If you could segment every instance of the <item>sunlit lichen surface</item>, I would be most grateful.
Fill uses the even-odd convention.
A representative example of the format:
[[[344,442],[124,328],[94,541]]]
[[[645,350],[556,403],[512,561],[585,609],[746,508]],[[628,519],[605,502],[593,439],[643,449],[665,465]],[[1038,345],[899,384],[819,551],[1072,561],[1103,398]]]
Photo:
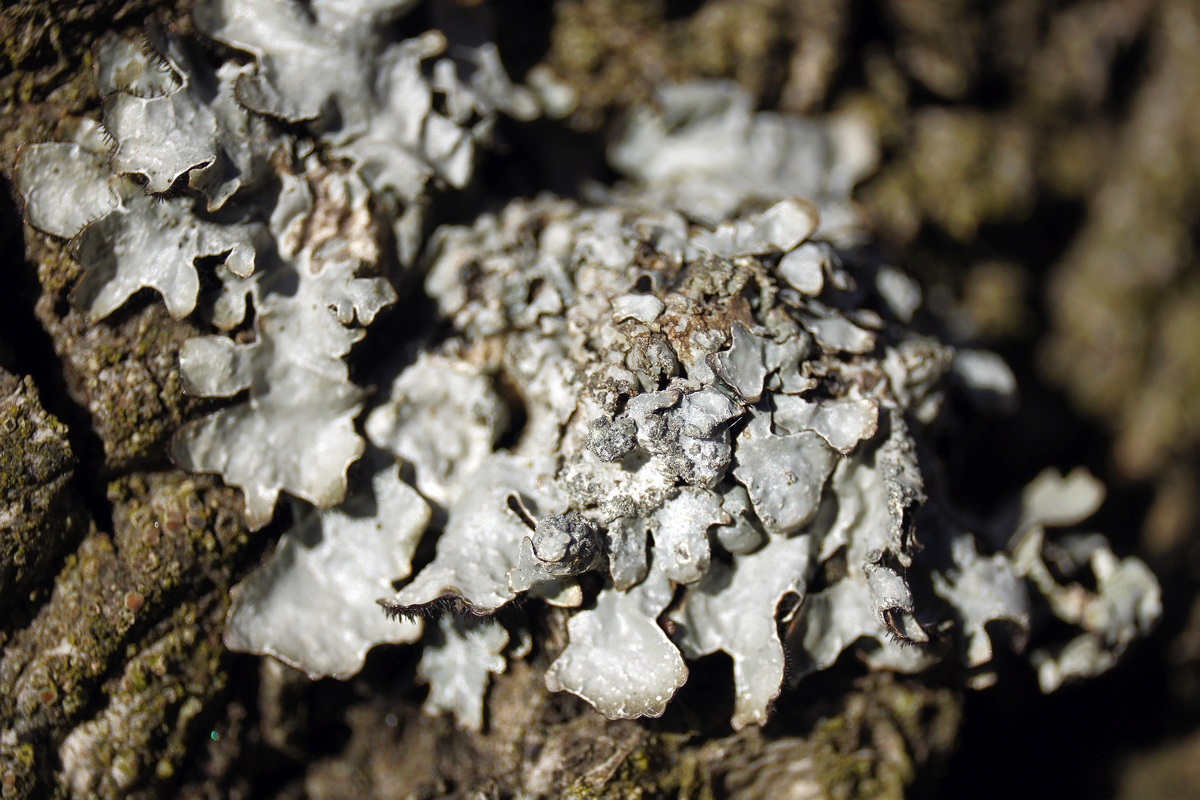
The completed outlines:
[[[588,184],[577,196],[512,197],[482,186],[475,167],[491,145],[590,105],[545,68],[514,84],[500,61],[487,4],[201,0],[194,11],[195,37],[151,25],[144,41],[106,34],[93,49],[99,115],[62,120],[60,141],[27,143],[12,173],[28,225],[66,245],[79,273],[69,300],[91,327],[115,326],[134,303],[160,303],[180,344],[173,387],[209,403],[181,424],[132,447],[167,449],[176,465],[197,475],[113,480],[107,497],[139,536],[176,537],[182,568],[158,581],[159,556],[92,530],[76,558],[103,566],[63,574],[49,603],[70,607],[102,570],[137,573],[136,588],[116,598],[99,648],[63,629],[61,651],[42,653],[18,633],[0,666],[10,720],[0,732],[6,794],[31,793],[48,772],[68,796],[116,795],[170,774],[185,734],[177,734],[157,764],[109,742],[135,718],[186,725],[219,687],[193,685],[219,656],[216,642],[176,635],[224,613],[224,646],[274,658],[314,678],[352,679],[376,644],[412,647],[412,665],[395,681],[428,685],[425,712],[484,736],[494,675],[581,698],[608,720],[652,718],[703,698],[685,688],[698,662],[720,652],[732,663],[732,730],[768,725],[783,694],[849,664],[887,685],[884,673],[928,676],[935,686],[991,687],[1011,654],[1027,659],[1043,692],[1107,671],[1161,616],[1158,582],[1142,561],[1117,556],[1102,535],[1075,531],[1103,502],[1104,486],[1084,470],[1046,470],[997,513],[974,517],[952,496],[933,441],[946,426],[986,425],[985,412],[1016,402],[1016,379],[997,355],[963,346],[924,307],[920,285],[881,254],[851,194],[880,161],[869,119],[849,111],[810,117],[759,110],[743,88],[722,80],[663,84],[631,111],[607,149],[613,185]],[[85,676],[97,677],[137,625],[139,611],[190,581],[203,588],[148,647],[129,655],[106,708],[55,742],[57,766],[35,765],[29,744],[88,703]],[[268,525],[283,535],[261,568],[232,587],[212,575],[213,560],[236,556]],[[70,472],[72,452],[35,416],[53,461],[32,446],[4,469]],[[401,341],[383,342],[372,331],[394,306],[423,309],[430,324]],[[140,688],[146,669],[181,675],[167,702]],[[664,758],[671,745],[636,733],[620,763],[637,764],[638,747]],[[4,568],[0,597],[29,581],[22,570]],[[440,224],[439,203],[453,203],[458,224]],[[908,779],[888,774],[879,783],[894,792]],[[410,32],[412,14],[436,27]],[[27,403],[14,383],[9,406]]]

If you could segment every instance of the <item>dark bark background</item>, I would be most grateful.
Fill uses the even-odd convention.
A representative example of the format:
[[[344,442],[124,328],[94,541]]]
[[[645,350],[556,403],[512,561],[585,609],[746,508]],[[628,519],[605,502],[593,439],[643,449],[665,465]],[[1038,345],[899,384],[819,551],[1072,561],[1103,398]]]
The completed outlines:
[[[220,639],[229,588],[268,554],[287,520],[250,537],[242,526],[238,492],[171,467],[163,443],[203,405],[183,395],[175,366],[179,344],[197,331],[146,294],[100,324],[90,324],[66,299],[78,270],[63,244],[24,229],[8,177],[21,144],[52,140],[66,115],[96,113],[90,45],[104,30],[139,30],[151,16],[186,33],[188,2],[16,0],[0,16],[0,376],[0,797],[332,798],[565,796],[572,797],[1200,797],[1200,539],[1197,535],[1200,437],[1200,7],[1192,0],[581,0],[497,2],[498,44],[515,77],[542,62],[579,90],[582,104],[567,121],[538,123],[486,166],[483,177],[511,191],[572,190],[584,166],[601,164],[604,130],[663,81],[702,76],[734,78],[768,108],[807,113],[856,107],[870,116],[883,144],[883,164],[857,194],[883,249],[924,284],[927,302],[960,340],[999,351],[1018,374],[1024,399],[1018,412],[940,442],[963,505],[985,511],[1014,494],[1045,465],[1087,465],[1109,485],[1109,499],[1094,526],[1153,566],[1164,586],[1164,618],[1155,634],[1105,677],[1043,698],[1028,667],[1014,659],[993,689],[966,694],[950,675],[907,678],[864,674],[851,660],[785,694],[769,727],[734,734],[728,727],[730,662],[705,658],[663,720],[611,724],[572,697],[546,694],[540,680],[546,654],[516,664],[492,687],[487,732],[471,736],[421,714],[413,648],[378,647],[357,679],[314,682],[277,663],[225,652]]]

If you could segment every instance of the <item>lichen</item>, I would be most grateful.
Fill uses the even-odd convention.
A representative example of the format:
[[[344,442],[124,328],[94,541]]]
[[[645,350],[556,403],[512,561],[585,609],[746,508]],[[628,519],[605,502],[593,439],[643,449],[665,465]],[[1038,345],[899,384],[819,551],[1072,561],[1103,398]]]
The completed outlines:
[[[547,196],[496,203],[497,210],[423,236],[434,191],[466,188],[500,113],[525,121],[538,112],[532,92],[509,82],[480,16],[434,13],[445,28],[402,40],[394,32],[415,3],[206,0],[196,9],[199,29],[248,55],[238,62],[166,36],[156,57],[111,38],[96,47],[104,129],[77,121],[71,141],[29,147],[15,174],[31,225],[65,238],[81,264],[74,300],[96,319],[112,315],[144,287],[157,290],[169,313],[207,331],[179,347],[179,380],[191,395],[228,401],[178,429],[170,450],[178,465],[242,489],[247,527],[266,527],[283,492],[296,498],[294,522],[271,562],[237,590],[226,638],[231,647],[275,655],[315,676],[355,672],[372,644],[415,639],[414,617],[441,615],[418,671],[432,686],[428,706],[480,731],[488,678],[534,651],[530,617],[505,617],[514,601],[536,599],[559,609],[544,686],[578,695],[610,719],[663,715],[688,676],[687,662],[722,650],[734,660],[734,728],[765,724],[785,685],[831,668],[850,650],[872,671],[920,672],[943,661],[975,685],[987,684],[1000,646],[1023,652],[1040,609],[1079,631],[1031,653],[1045,689],[1107,669],[1161,612],[1154,575],[1092,536],[1045,539],[1047,527],[1078,524],[1086,514],[1048,517],[1036,482],[1015,528],[993,519],[969,526],[948,496],[929,443],[952,385],[964,387],[968,402],[1013,401],[1015,381],[1000,359],[944,342],[925,329],[918,286],[875,257],[850,194],[879,156],[863,119],[845,112],[815,120],[755,110],[750,97],[729,82],[662,86],[654,104],[634,109],[608,157],[626,182],[591,190],[586,201]],[[79,585],[117,572],[122,593],[105,606],[105,658],[197,563],[239,546],[206,533],[173,565],[94,533],[81,551]],[[398,294],[393,282],[424,246],[423,289],[439,317],[440,335],[404,344],[413,358],[379,401],[352,378],[347,356]],[[87,647],[12,672],[14,710],[35,730],[79,714],[102,667],[71,662]],[[366,434],[403,466],[368,467],[374,490],[356,498],[351,467],[368,451],[358,426],[370,402]],[[893,792],[911,778],[903,765],[877,781],[847,760],[865,791]],[[942,224],[960,236],[986,211],[953,203]],[[412,558],[424,533],[434,554],[408,581]],[[1047,565],[1057,545],[1074,571],[1060,580]],[[79,588],[65,578],[50,605],[78,602]],[[367,600],[369,592],[406,627],[390,627]],[[295,625],[297,612],[324,624],[315,637]],[[934,91],[957,92],[934,71],[920,74]],[[931,115],[930,147],[953,136]],[[1072,484],[1048,491],[1053,503],[1077,499]],[[1098,581],[1093,592],[1074,579],[1087,563]],[[113,492],[156,493],[130,479]],[[93,375],[111,364],[97,351]]]
[[[907,331],[920,299],[915,286],[837,246],[854,239],[854,220],[838,194],[849,186],[803,177],[835,209],[829,226],[810,203],[789,200],[786,170],[772,183],[729,183],[724,165],[693,175],[673,165],[636,171],[631,167],[682,147],[681,163],[692,163],[691,139],[719,138],[753,150],[757,126],[786,125],[785,120],[751,118],[737,101],[707,109],[674,134],[635,127],[617,149],[630,172],[650,184],[611,191],[594,208],[551,198],[514,202],[499,214],[438,233],[425,286],[456,330],[438,352],[467,362],[461,369],[502,373],[521,395],[528,423],[512,454],[466,480],[432,563],[384,606],[402,616],[441,606],[489,615],[532,587],[534,522],[515,512],[536,494],[564,493],[570,510],[607,532],[607,560],[594,568],[605,583],[567,622],[568,646],[546,672],[550,689],[575,692],[611,718],[660,714],[685,675],[678,649],[695,658],[721,649],[733,656],[738,698],[734,724],[763,723],[782,688],[786,648],[795,679],[829,668],[850,648],[875,669],[920,672],[947,657],[962,658],[976,685],[985,685],[993,655],[979,632],[998,620],[1016,624],[1008,645],[1020,651],[1029,637],[1028,606],[1046,602],[1014,579],[1028,554],[1013,541],[988,542],[937,511],[948,503],[928,481],[922,438],[941,412],[947,379],[953,374],[976,397],[1010,398],[1014,383],[999,360]],[[1142,604],[1142,616],[1114,613],[1106,630],[1107,653],[1088,662],[1101,668],[1135,630],[1144,633],[1157,605],[1155,584],[1143,572],[1125,598]],[[713,551],[714,528],[735,524],[722,499],[737,487],[745,491],[748,507],[729,506],[767,535],[733,551]],[[706,219],[694,202],[722,180],[721,208],[749,209],[719,223],[692,224],[671,210],[647,211],[647,197]],[[971,573],[991,602],[958,591],[970,552],[992,555],[994,568]],[[811,239],[822,251],[808,263],[822,278],[801,275],[787,256]],[[948,605],[919,603],[911,582],[922,572],[936,583]],[[933,636],[965,616],[966,657]],[[703,95],[699,86],[665,96],[660,116]],[[662,581],[677,587],[670,640],[655,622],[671,600]],[[811,594],[807,586],[835,560],[844,574]],[[553,601],[577,606],[581,584],[566,593],[556,586]],[[769,620],[754,632],[734,622],[745,613]],[[826,168],[844,168],[837,150],[821,150]],[[813,126],[789,131],[824,141],[827,131]],[[1067,671],[1083,675],[1082,659]]]
[[[139,184],[114,172],[116,154],[105,130],[84,119],[77,125],[73,142],[38,144],[24,152],[13,176],[25,199],[27,219],[41,231],[72,240],[72,249],[84,271],[71,296],[92,317],[103,318],[113,313],[142,287],[159,291],[173,317],[184,317],[196,307],[200,281],[194,262],[205,257],[222,256],[227,269],[244,278],[253,272],[257,238],[261,238],[261,226],[237,220],[228,225],[195,216],[191,197],[150,197]]]
[[[230,397],[247,391],[247,401],[191,422],[178,431],[171,446],[175,461],[188,470],[222,473],[227,482],[245,490],[247,523],[256,530],[270,521],[280,492],[284,489],[325,509],[341,502],[346,495],[346,469],[363,454],[365,444],[352,425],[362,408],[362,391],[350,381],[344,358],[380,310],[395,301],[395,291],[383,277],[358,277],[362,258],[373,254],[374,225],[366,208],[366,189],[351,177],[317,171],[315,175],[287,178],[271,225],[279,256],[255,281],[231,280],[215,314],[217,325],[228,329],[244,322],[248,297],[255,311],[255,340],[245,345],[221,334],[187,340],[180,352],[180,375],[190,393],[211,397]],[[330,232],[320,227],[324,217],[336,218],[341,225]],[[298,426],[304,430],[304,437],[290,441]]]
[[[373,600],[411,572],[411,558],[429,520],[430,510],[413,489],[400,480],[397,466],[381,467],[373,477],[369,491],[357,493],[336,510],[317,511],[296,507],[296,523],[281,540],[270,562],[234,588],[224,643],[233,650],[271,655],[306,672],[310,677],[348,676],[360,670],[367,650],[379,643],[408,643],[420,638],[422,624],[395,625],[379,614]]]

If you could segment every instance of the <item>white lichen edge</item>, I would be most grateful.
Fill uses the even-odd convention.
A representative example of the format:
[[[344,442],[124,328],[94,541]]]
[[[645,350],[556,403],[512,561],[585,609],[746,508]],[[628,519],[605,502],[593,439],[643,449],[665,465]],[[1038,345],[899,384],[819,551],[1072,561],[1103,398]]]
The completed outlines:
[[[390,621],[381,612],[375,600],[391,590],[392,582],[409,576],[412,556],[430,519],[430,509],[423,499],[400,479],[397,465],[381,468],[372,479],[370,492],[353,496],[337,509],[322,511],[293,506],[298,521],[281,539],[270,561],[234,588],[224,638],[231,650],[272,656],[316,678],[329,676],[345,678],[358,672],[369,648],[382,643],[409,643],[421,638],[421,621]]]
[[[611,719],[628,719],[644,716],[657,717],[662,715],[669,700],[686,680],[688,672],[682,656],[657,621],[673,597],[673,587],[664,573],[653,570],[642,583],[624,593],[610,587],[600,591],[594,607],[578,611],[568,622],[569,644],[547,670],[545,682],[549,691],[568,691],[588,701],[598,712]]]

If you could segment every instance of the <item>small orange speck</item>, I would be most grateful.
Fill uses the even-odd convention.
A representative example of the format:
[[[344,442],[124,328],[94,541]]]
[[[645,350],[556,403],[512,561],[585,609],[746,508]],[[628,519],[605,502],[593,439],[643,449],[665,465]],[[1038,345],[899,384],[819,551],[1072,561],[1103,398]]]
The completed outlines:
[[[131,611],[136,612],[140,610],[144,604],[145,598],[140,593],[132,591],[126,594],[124,600],[126,607]]]

